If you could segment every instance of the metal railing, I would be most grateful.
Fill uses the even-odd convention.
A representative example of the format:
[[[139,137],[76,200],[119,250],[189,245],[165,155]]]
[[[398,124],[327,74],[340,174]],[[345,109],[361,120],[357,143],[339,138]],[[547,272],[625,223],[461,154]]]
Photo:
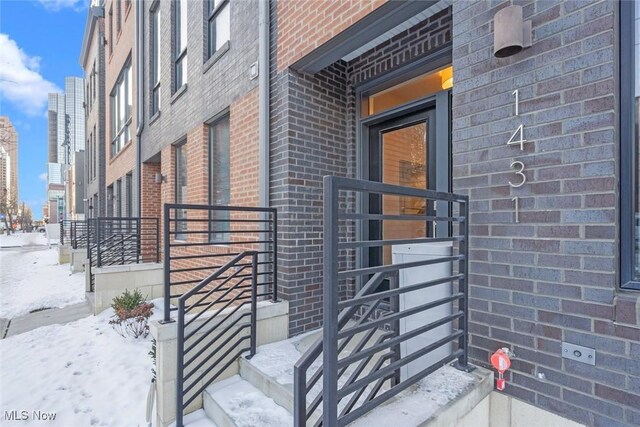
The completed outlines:
[[[70,244],[73,249],[77,249],[86,248],[88,243],[89,238],[89,234],[94,231],[91,226],[95,223],[89,220],[76,220],[70,221],[69,228],[69,238]]]
[[[114,265],[120,265],[140,263],[160,262],[160,253],[159,218],[123,217],[102,217],[87,220],[87,256],[91,291],[94,291],[95,279],[93,268]]]
[[[176,426],[182,427],[184,410],[195,399],[233,363],[244,353],[249,357],[255,354],[257,338],[256,334],[257,306],[259,300],[277,301],[277,210],[271,208],[186,205],[182,204],[164,204],[164,262],[165,288],[164,292],[165,322],[171,322],[171,313],[177,311],[178,326]]]
[[[60,232],[60,237],[59,241],[60,245],[64,245],[66,241],[69,244],[70,230],[72,220],[62,220],[59,222]]]
[[[333,427],[347,425],[413,385],[446,364],[456,361],[459,368],[467,370],[467,351],[468,293],[467,289],[468,237],[468,197],[375,182],[335,177],[324,177],[324,236],[323,337],[309,348],[294,367],[294,422],[297,427],[311,425]],[[427,256],[413,256],[411,261],[390,262],[391,248],[413,244],[424,245],[435,244],[449,248],[443,255]],[[359,200],[371,213],[340,211],[340,206],[352,206],[344,200]],[[403,233],[420,230],[421,237],[385,239],[385,229]],[[407,215],[401,209],[407,202],[423,208],[420,215]],[[354,228],[374,234],[360,241],[352,238]],[[350,290],[358,283],[365,283],[354,296]],[[354,266],[352,261],[357,256],[364,266]],[[414,279],[420,268],[428,268],[419,274],[419,280]],[[438,272],[427,270],[437,266]]]

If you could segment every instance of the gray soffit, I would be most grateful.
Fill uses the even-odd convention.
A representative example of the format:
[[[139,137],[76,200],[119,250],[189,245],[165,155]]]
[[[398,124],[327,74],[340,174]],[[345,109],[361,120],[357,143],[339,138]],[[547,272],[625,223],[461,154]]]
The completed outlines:
[[[333,63],[350,55],[363,48],[379,38],[412,20],[417,19],[416,23],[424,19],[417,16],[429,17],[437,11],[428,12],[434,6],[441,2],[446,2],[445,6],[436,10],[441,10],[449,5],[451,0],[410,0],[404,1],[390,0],[382,5],[348,28],[341,32],[294,63],[291,67],[296,70],[311,73],[316,73]],[[411,26],[407,24],[408,26],[399,30],[396,34]]]
[[[348,62],[373,48],[390,39],[400,33],[410,28],[427,19],[433,15],[443,10],[452,5],[453,0],[441,0],[422,12],[414,16],[374,39],[350,53],[341,58],[347,62]]]

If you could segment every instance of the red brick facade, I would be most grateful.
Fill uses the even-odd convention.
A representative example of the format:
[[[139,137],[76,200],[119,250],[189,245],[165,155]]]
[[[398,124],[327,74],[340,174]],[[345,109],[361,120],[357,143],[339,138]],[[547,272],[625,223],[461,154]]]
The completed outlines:
[[[316,48],[329,40],[355,23],[386,2],[388,0],[281,0],[277,2],[278,24],[278,71],[283,70]]]

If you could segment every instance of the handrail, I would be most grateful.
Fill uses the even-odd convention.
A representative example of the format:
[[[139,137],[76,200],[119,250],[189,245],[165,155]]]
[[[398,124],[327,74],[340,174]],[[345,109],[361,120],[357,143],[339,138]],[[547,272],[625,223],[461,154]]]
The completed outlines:
[[[219,377],[231,363],[248,351],[248,357],[255,355],[257,344],[256,334],[257,324],[257,285],[258,251],[247,250],[241,253],[204,279],[197,285],[177,298],[177,352],[176,403],[176,426],[182,427],[184,422],[184,410],[205,388]],[[226,291],[211,300],[209,306],[216,306],[226,302],[199,325],[187,332],[187,327],[207,311],[202,311],[187,320],[186,315],[197,306],[187,304],[189,299],[197,295],[208,286],[224,277],[223,274],[235,267],[247,257],[251,257],[251,285],[249,289],[250,295],[246,297],[247,287],[242,285],[247,279],[242,279],[232,283],[233,274],[211,290],[213,292],[228,283]],[[243,306],[247,304],[247,298],[251,306],[249,323],[239,323],[248,313],[239,315],[235,321],[231,318]],[[217,319],[219,315],[224,315],[217,323],[204,329],[213,319]],[[204,358],[198,359],[212,345],[216,347]],[[197,348],[204,340],[213,336],[203,347]],[[236,294],[229,300],[224,299],[232,292]],[[243,330],[250,328],[249,336],[244,335]],[[235,304],[237,306],[228,312],[224,311]],[[243,343],[249,339],[249,347],[244,347]],[[228,335],[222,342],[218,341],[226,334]],[[194,340],[187,345],[189,339]],[[202,334],[198,338],[195,334]],[[230,330],[235,327],[235,331]]]
[[[468,200],[466,196],[341,177],[324,177],[324,260],[323,299],[323,334],[302,356],[294,366],[294,426],[305,427],[315,418],[314,426],[338,427],[346,425],[416,383],[445,364],[457,360],[457,367],[467,370],[468,274]],[[367,259],[366,253],[377,253],[382,260],[383,249],[399,244],[448,244],[451,253],[400,260],[392,264],[361,264],[341,263],[345,256],[354,256],[357,260]],[[355,240],[352,234],[339,236],[343,223],[352,231],[354,223],[361,230],[370,230],[368,221],[375,221],[380,231],[385,221],[410,221],[422,223],[426,234],[412,238],[387,238],[365,234]],[[400,215],[382,211],[382,196],[422,198],[427,209],[424,215]],[[344,192],[361,200],[370,200],[371,213],[338,211]],[[412,282],[403,272],[440,265],[437,275]],[[408,326],[405,319],[428,312],[427,320],[419,326]],[[359,279],[366,283],[352,296],[344,292],[343,284],[353,286]],[[309,376],[307,371],[322,356],[322,367]],[[308,405],[307,396],[315,393]],[[414,352],[404,348],[413,345]],[[427,291],[435,296],[424,297]],[[318,390],[321,377],[322,389]]]

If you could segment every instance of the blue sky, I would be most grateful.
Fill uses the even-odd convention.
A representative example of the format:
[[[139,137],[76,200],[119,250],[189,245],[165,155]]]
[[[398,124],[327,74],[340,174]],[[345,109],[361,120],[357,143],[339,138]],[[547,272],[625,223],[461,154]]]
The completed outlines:
[[[46,108],[48,91],[62,91],[65,76],[82,76],[82,70],[79,64],[79,57],[87,12],[87,0],[0,0],[0,115],[8,116],[19,132],[19,182],[20,200],[26,202],[33,210],[34,218],[41,218],[41,206],[46,198],[46,188],[45,175],[48,152]]]

